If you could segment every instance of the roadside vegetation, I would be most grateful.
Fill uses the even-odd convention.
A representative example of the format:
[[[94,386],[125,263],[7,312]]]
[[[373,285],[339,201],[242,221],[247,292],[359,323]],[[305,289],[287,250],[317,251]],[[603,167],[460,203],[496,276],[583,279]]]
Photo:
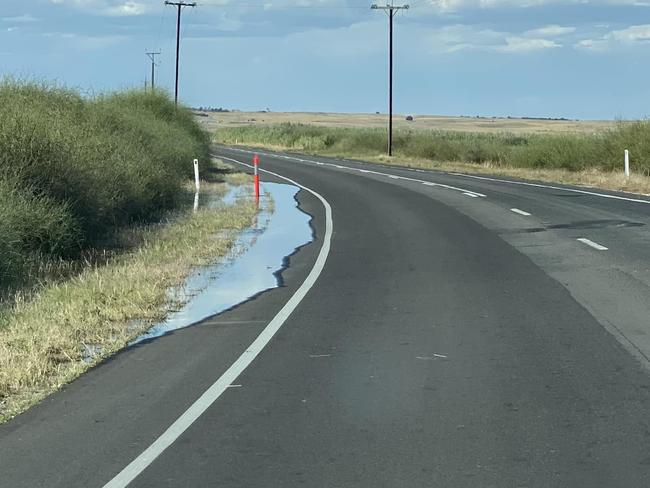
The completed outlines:
[[[192,211],[193,203],[188,191],[187,198],[181,198],[182,208],[167,213],[164,219],[154,224],[130,226],[121,229],[114,235],[112,247],[101,262],[84,263],[76,273],[64,280],[56,280],[41,284],[37,289],[25,294],[18,293],[0,309],[0,422],[7,420],[72,380],[97,363],[119,350],[182,304],[170,300],[169,290],[181,285],[194,267],[217,262],[230,253],[240,231],[251,225],[258,210],[252,199],[238,199],[231,205],[202,205],[196,213]],[[218,202],[225,193],[227,182],[234,186],[247,179],[240,174],[225,175],[225,183],[202,183],[201,202]]]
[[[218,204],[228,184],[238,185],[248,178],[210,160],[210,139],[186,108],[177,110],[167,94],[130,91],[88,99],[64,88],[9,81],[0,83],[0,422],[11,418],[121,348],[181,304],[170,298],[169,290],[180,285],[195,266],[217,262],[229,253],[240,231],[251,225],[257,210],[251,199],[238,199],[231,205]],[[194,213],[193,158],[199,158],[202,167],[201,206]]]
[[[40,278],[30,273],[40,269],[42,260],[76,258],[104,241],[123,225],[153,221],[177,206],[184,192],[183,184],[192,172],[191,158],[209,159],[209,137],[199,128],[188,109],[175,110],[173,103],[166,94],[131,91],[88,99],[69,89],[30,83],[6,81],[0,83],[0,289],[22,287]]]
[[[225,144],[238,144],[304,152],[329,156],[362,158],[390,164],[405,164],[418,167],[480,172],[560,182],[590,185],[619,190],[650,192],[650,121],[620,123],[614,128],[591,134],[521,134],[399,130],[394,133],[394,158],[386,158],[386,131],[379,129],[341,128],[286,123],[275,125],[244,126],[217,130],[214,141]],[[630,150],[634,177],[626,180],[622,175],[624,149]]]

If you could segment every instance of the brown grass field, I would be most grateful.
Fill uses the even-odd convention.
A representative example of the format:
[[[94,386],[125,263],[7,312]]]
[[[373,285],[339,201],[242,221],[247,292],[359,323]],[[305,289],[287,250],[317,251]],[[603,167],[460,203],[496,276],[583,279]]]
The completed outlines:
[[[394,114],[394,128],[399,129],[442,130],[468,132],[507,132],[516,134],[531,133],[592,133],[615,127],[616,121],[590,121],[502,118],[481,118],[426,115],[413,115],[414,122],[405,121],[406,115]],[[200,117],[202,122],[210,132],[220,128],[235,127],[245,125],[269,125],[288,122],[334,127],[371,128],[387,127],[387,114],[379,114],[283,112],[236,112],[206,113],[207,117]]]

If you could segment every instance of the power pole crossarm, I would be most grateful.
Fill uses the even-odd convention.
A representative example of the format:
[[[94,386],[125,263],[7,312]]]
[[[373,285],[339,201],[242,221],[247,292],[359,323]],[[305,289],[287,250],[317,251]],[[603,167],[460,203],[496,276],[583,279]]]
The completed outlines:
[[[388,139],[388,155],[392,157],[392,148],[393,116],[393,21],[396,11],[409,9],[409,5],[403,5],[397,6],[392,4],[383,6],[373,4],[370,9],[383,10],[387,12],[389,16],[389,116]]]
[[[170,1],[166,0],[164,5],[169,5],[177,7],[177,31],[176,54],[176,65],[175,88],[175,101],[176,107],[178,104],[179,72],[180,46],[180,38],[181,16],[181,12],[183,7],[196,7],[196,2],[190,2],[192,3],[182,1],[178,2]]]

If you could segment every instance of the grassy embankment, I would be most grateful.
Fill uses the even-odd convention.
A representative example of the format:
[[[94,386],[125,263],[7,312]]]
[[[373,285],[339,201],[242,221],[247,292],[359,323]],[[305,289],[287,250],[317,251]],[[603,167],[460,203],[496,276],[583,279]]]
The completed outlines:
[[[401,130],[394,133],[394,158],[384,156],[386,148],[386,131],[378,129],[337,128],[297,124],[261,125],[219,129],[215,134],[216,142],[227,144],[240,144],[340,157],[360,158],[390,164],[404,164],[414,167],[495,174],[554,182],[567,183],[650,194],[650,122],[641,121],[621,124],[611,129],[592,134],[571,133],[565,134],[523,134]],[[631,151],[633,175],[628,179],[622,174],[624,149]]]
[[[209,160],[209,140],[186,110],[177,111],[166,95],[130,92],[86,100],[67,90],[12,83],[0,84],[0,288],[3,299],[0,309],[0,421],[10,418],[120,348],[179,304],[169,303],[168,288],[181,284],[193,267],[227,255],[239,230],[250,225],[257,208],[247,201],[192,213],[192,199],[188,179],[192,173],[192,157],[201,158],[205,169]],[[216,197],[226,188],[219,177],[203,184],[201,199]],[[228,180],[237,184],[238,176],[227,176]]]

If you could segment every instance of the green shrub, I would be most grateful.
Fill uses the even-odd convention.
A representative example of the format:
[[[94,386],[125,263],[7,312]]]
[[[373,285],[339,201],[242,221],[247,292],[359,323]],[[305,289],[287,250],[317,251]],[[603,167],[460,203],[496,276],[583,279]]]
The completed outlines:
[[[192,158],[209,159],[209,136],[201,130],[188,109],[176,110],[173,101],[163,92],[150,93],[131,91],[87,99],[68,89],[9,80],[0,83],[0,227],[0,258],[10,256],[0,268],[3,283],[16,273],[28,253],[35,252],[72,257],[83,249],[101,242],[119,226],[138,221],[150,221],[179,203],[184,180],[192,174]]]
[[[66,205],[55,202],[45,197],[36,196],[28,190],[20,190],[17,181],[0,179],[0,284],[16,281],[28,260],[35,254],[58,254],[74,246],[78,231],[75,221]]]

